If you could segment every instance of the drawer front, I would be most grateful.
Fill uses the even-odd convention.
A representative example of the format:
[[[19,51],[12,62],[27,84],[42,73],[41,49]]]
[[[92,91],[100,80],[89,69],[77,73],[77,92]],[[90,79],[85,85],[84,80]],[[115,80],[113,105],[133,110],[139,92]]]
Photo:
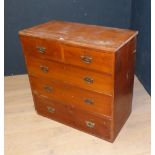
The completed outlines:
[[[26,58],[27,66],[27,67],[29,74],[34,76],[43,78],[52,79],[64,82],[65,83],[71,84],[71,85],[86,89],[98,92],[112,95],[113,93],[113,80],[112,76],[95,72],[82,69],[77,67],[73,67],[69,65],[65,65],[61,63],[53,62],[51,60],[51,62],[38,59]]]
[[[111,117],[112,113],[112,104],[113,100],[111,96],[109,96],[82,89],[58,82],[50,80],[46,80],[40,79],[34,77],[30,77],[30,81],[33,93],[36,94],[50,98],[57,101],[63,102],[79,109],[83,109],[90,112],[95,113],[98,115],[103,115]]]
[[[78,129],[79,127],[79,129],[96,136],[104,139],[110,140],[111,138],[111,120],[106,119],[104,118],[100,118],[93,115],[85,112],[83,111],[75,110],[75,122]]]
[[[35,105],[36,110],[39,114],[57,121],[62,123],[73,127],[85,132],[96,136],[104,139],[109,140],[111,139],[111,120],[104,118],[96,117],[96,116],[80,110],[66,106],[57,102],[53,102],[53,101],[41,96],[33,95],[34,99]]]
[[[54,40],[50,40],[38,38],[33,37],[29,36],[20,36],[21,41],[22,43],[22,47],[25,55],[27,56],[39,58],[43,59],[47,58],[45,59],[54,60],[61,61],[61,48],[59,42],[58,42]]]
[[[101,72],[102,72],[113,75],[112,74],[114,73],[114,53],[107,52],[90,49],[86,48],[82,48],[68,45],[64,45],[66,46],[63,46],[64,51],[65,63],[66,63],[78,66],[83,67],[87,69],[92,69]]]
[[[40,114],[47,117],[63,123],[65,124],[72,125],[74,124],[74,120],[70,115],[68,112],[68,107],[62,104],[60,104],[52,100],[47,99],[47,98],[36,95],[33,94],[33,95],[35,106],[36,111]]]

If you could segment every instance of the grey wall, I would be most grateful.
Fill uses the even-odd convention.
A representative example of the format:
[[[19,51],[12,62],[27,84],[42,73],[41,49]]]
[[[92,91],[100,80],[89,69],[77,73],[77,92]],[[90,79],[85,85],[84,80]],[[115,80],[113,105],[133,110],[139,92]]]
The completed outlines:
[[[28,27],[54,19],[60,19],[69,21],[73,21],[87,23],[102,25],[117,27],[124,28],[129,28],[130,26],[131,4],[131,0],[117,0],[5,0],[5,38],[5,42],[4,46],[5,50],[4,54],[5,56],[5,75],[20,74],[26,73],[26,71],[23,57],[20,44],[18,38],[18,31],[24,28]]]
[[[141,82],[149,93],[150,95],[151,91],[151,10],[151,0],[133,0],[132,7],[132,13],[131,28],[139,31],[138,42],[137,46],[136,67],[136,74]]]

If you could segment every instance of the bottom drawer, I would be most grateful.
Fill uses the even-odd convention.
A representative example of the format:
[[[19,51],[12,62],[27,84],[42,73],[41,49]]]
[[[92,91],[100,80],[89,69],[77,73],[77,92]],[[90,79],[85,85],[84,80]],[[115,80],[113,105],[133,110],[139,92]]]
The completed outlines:
[[[73,108],[66,104],[67,105],[60,103],[54,101],[54,102],[50,99],[36,95],[33,94],[35,105],[36,110],[38,113],[39,114],[57,121],[62,123],[68,125],[85,132],[96,136],[100,138],[105,139],[109,141],[111,140],[111,120],[110,120],[106,118],[101,118],[94,116],[96,115],[91,114],[86,111],[83,111]]]
[[[64,105],[54,102],[51,100],[47,99],[44,97],[39,96],[35,95],[33,95],[35,106],[36,111],[40,114],[47,117],[62,123],[70,125],[74,125],[74,119],[72,119],[72,118],[69,114],[67,109],[68,107]]]
[[[77,128],[91,134],[104,139],[110,139],[111,137],[111,120],[106,119],[104,118],[100,118],[93,115],[85,112],[83,111],[76,110],[75,113],[75,121]]]

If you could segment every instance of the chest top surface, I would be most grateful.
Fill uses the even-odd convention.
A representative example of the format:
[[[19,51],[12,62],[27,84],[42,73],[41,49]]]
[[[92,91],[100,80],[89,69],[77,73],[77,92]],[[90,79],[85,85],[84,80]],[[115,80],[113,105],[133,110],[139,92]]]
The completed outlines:
[[[111,51],[115,52],[116,51],[126,43],[138,34],[138,33],[139,32],[126,29],[121,29],[108,27],[93,25],[83,24],[70,22],[60,21],[53,20],[33,27],[22,30],[18,33],[21,35],[31,36],[35,37],[51,39],[59,40],[60,41],[88,47],[90,47],[103,50]]]

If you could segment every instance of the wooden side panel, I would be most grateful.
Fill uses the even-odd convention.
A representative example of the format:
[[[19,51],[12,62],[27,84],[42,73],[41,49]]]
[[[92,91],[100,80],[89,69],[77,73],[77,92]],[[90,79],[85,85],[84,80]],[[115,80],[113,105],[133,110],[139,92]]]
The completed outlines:
[[[133,87],[134,78],[134,74],[135,56],[135,52],[136,38],[133,38],[133,39],[120,49],[120,51],[116,52],[115,65],[116,63],[115,78],[115,83],[114,106],[114,134],[114,138],[117,136],[118,132],[119,132],[129,116],[131,112],[132,106]]]

